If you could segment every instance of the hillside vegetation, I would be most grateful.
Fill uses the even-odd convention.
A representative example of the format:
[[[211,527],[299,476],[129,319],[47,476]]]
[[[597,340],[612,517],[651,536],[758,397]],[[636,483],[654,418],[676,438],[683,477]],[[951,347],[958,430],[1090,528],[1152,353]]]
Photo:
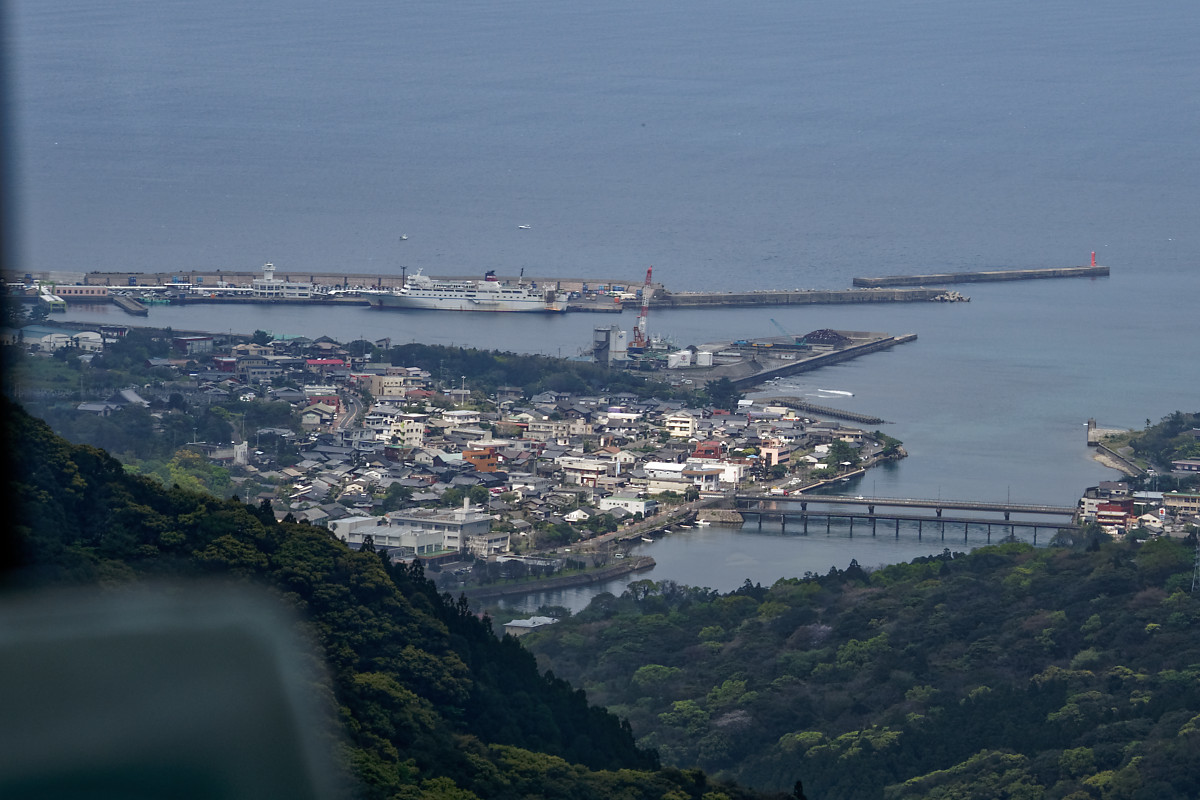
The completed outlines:
[[[543,666],[586,688],[590,697],[630,720],[642,746],[657,748],[666,764],[693,765],[751,786],[784,789],[799,777],[812,798],[1068,798],[1181,800],[1200,797],[1200,597],[1191,592],[1194,539],[1156,540],[1139,545],[1086,536],[1046,550],[1010,543],[866,572],[856,566],[824,576],[780,581],[768,588],[748,584],[728,595],[647,580],[631,584],[623,596],[599,595],[585,611],[525,639]]]
[[[477,619],[463,602],[438,593],[419,567],[390,567],[372,552],[353,552],[319,527],[276,523],[270,511],[181,489],[165,490],[153,480],[127,473],[120,463],[96,448],[71,445],[6,400],[0,402],[3,417],[4,505],[11,518],[3,539],[4,586],[11,591],[48,585],[91,583],[112,586],[152,578],[184,579],[212,575],[266,586],[305,616],[325,657],[332,682],[329,711],[348,742],[337,755],[361,798],[659,798],[710,800],[759,797],[755,792],[710,783],[702,773],[659,769],[656,753],[636,747],[627,723],[588,702],[583,693],[550,674],[540,674],[533,658],[516,640],[495,638],[488,619]]]

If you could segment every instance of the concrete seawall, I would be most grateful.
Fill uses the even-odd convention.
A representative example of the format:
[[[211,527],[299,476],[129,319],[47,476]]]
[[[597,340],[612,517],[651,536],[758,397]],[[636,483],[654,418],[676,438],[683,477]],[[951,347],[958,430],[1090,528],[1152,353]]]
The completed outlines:
[[[890,348],[897,344],[914,341],[918,338],[914,332],[900,336],[892,337],[823,354],[796,362],[791,362],[744,377],[732,379],[734,386],[739,389],[745,389],[765,382],[772,378],[793,375],[809,371],[871,353]]]
[[[545,591],[584,586],[607,581],[626,574],[651,569],[656,565],[654,559],[646,556],[628,558],[619,563],[579,573],[513,584],[467,587],[460,590],[473,602],[484,601]]]
[[[1109,275],[1109,266],[1079,266],[1060,268],[1003,270],[929,274],[921,275],[874,277],[855,277],[852,282],[855,287],[868,288],[907,286],[924,286],[942,284],[1078,277],[1100,277]]]
[[[882,424],[886,422],[882,418],[810,403],[801,398],[790,396],[780,396],[778,397],[765,397],[755,398],[755,404],[772,405],[779,405],[796,410],[808,412],[820,417],[829,417],[867,424]]]
[[[650,307],[658,309],[681,308],[821,304],[838,304],[931,301],[945,293],[944,289],[873,289],[769,291],[712,293],[684,292],[675,293],[663,291],[657,292],[649,303]]]

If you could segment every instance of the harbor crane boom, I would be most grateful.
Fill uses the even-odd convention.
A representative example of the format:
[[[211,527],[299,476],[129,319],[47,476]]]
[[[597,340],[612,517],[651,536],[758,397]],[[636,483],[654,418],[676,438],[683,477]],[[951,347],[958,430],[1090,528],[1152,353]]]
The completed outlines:
[[[650,296],[652,292],[652,266],[648,268],[642,292],[640,310],[633,338],[633,347],[643,351],[648,345],[647,332],[647,320]]]
[[[770,318],[770,322],[786,337],[795,343],[799,343],[799,338],[790,333],[779,323],[774,318]]]

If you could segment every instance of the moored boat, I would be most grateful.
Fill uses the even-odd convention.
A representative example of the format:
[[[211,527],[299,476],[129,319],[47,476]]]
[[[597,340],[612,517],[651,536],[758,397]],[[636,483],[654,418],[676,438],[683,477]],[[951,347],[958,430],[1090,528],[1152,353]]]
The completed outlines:
[[[405,278],[402,288],[396,291],[374,295],[371,299],[376,307],[441,310],[501,312],[564,312],[566,307],[566,295],[560,295],[552,288],[539,286],[534,282],[512,284],[499,281],[492,270],[486,273],[484,280],[465,281],[435,279],[418,272]]]

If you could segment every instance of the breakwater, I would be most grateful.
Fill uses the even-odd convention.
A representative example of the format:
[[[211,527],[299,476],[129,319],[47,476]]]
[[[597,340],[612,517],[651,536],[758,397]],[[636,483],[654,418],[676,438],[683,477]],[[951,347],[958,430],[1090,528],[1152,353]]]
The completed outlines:
[[[915,332],[899,336],[889,337],[835,351],[824,353],[802,360],[785,362],[781,365],[762,370],[750,375],[730,379],[736,388],[745,389],[766,382],[772,378],[788,376],[809,371],[871,353],[890,348],[898,344],[914,341],[918,338]]]
[[[882,418],[810,403],[800,398],[792,396],[771,397],[755,398],[755,404],[784,406],[791,409],[808,412],[818,416],[829,417],[857,422],[863,424],[886,424]]]
[[[1100,277],[1109,275],[1109,266],[1078,266],[1073,267],[1034,269],[997,270],[900,276],[870,277],[855,277],[852,282],[853,286],[868,289],[904,286],[927,286],[933,284],[963,283],[1078,277]]]
[[[717,307],[745,307],[779,305],[836,304],[933,301],[946,293],[944,289],[859,289],[837,290],[769,290],[742,292],[670,292],[663,290],[655,293],[649,304],[653,309]]]

